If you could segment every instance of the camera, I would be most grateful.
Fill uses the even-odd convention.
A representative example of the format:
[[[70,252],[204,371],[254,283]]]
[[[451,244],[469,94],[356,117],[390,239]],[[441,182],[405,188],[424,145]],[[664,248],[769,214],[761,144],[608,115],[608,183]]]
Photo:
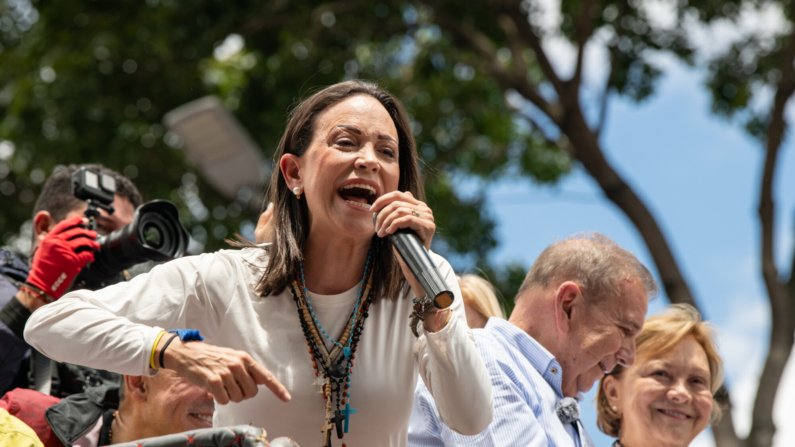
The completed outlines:
[[[166,200],[154,200],[141,205],[136,209],[131,223],[107,235],[98,235],[97,240],[101,249],[95,253],[95,260],[84,268],[75,280],[75,287],[94,289],[101,288],[124,280],[124,270],[136,264],[148,261],[161,262],[184,256],[188,243],[188,233],[179,221],[176,204]],[[89,218],[89,228],[95,230],[100,208],[111,214],[115,211],[111,204],[115,197],[115,181],[112,176],[83,167],[74,172],[72,176],[72,191],[76,198],[86,201],[88,205],[85,215]]]

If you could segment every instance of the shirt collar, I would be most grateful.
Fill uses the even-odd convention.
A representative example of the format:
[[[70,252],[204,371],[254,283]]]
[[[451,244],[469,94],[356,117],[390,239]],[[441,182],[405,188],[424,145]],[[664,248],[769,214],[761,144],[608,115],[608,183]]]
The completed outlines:
[[[543,346],[528,334],[509,322],[500,318],[493,317],[488,320],[485,329],[497,333],[515,347],[532,365],[557,394],[561,399],[563,396],[561,387],[562,385],[562,368],[553,355]],[[575,398],[581,401],[583,396],[579,393]]]

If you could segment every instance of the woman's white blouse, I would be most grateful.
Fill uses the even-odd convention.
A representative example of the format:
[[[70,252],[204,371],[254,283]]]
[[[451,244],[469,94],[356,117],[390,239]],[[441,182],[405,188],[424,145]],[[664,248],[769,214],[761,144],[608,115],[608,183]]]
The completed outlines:
[[[160,329],[199,329],[207,343],[244,351],[275,374],[293,396],[289,404],[281,401],[262,385],[256,397],[237,404],[215,405],[214,426],[249,424],[267,429],[268,437],[291,436],[303,447],[321,446],[325,404],[314,383],[316,378],[293,298],[289,290],[262,299],[253,292],[266,258],[263,249],[248,248],[182,258],[157,267],[131,281],[96,291],[77,290],[34,312],[26,327],[25,337],[30,345],[53,359],[131,375],[153,375],[148,358]],[[442,421],[461,434],[475,434],[485,429],[493,417],[493,401],[490,380],[466,323],[461,295],[452,268],[441,256],[430,254],[456,295],[451,322],[437,334],[422,331],[418,340],[409,330],[413,293],[395,300],[381,299],[370,307],[354,362],[349,403],[356,410],[343,441],[350,447],[405,446],[414,390],[419,374],[435,399]],[[359,286],[336,296],[308,295],[322,327],[333,336],[339,335],[353,308]],[[334,433],[331,443],[340,445]]]

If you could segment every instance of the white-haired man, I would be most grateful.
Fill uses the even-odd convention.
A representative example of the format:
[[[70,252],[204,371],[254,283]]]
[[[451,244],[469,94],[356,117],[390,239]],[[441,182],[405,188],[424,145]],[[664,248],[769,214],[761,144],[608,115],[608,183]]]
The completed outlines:
[[[657,293],[657,286],[648,270],[630,253],[605,236],[594,234],[574,237],[553,244],[543,251],[529,271],[515,299],[515,307],[508,321],[491,317],[484,329],[474,329],[478,350],[490,372],[495,402],[494,420],[485,431],[476,436],[461,436],[443,425],[427,388],[421,381],[417,387],[408,440],[408,447],[443,446],[562,446],[584,447],[594,445],[580,422],[577,400],[617,364],[632,365],[635,355],[635,338],[641,330],[647,309],[648,297]]]

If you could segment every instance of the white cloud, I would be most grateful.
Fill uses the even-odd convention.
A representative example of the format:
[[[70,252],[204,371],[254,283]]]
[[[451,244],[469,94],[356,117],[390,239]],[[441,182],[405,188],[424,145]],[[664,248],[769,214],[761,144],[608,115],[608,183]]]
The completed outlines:
[[[732,416],[736,431],[740,437],[745,437],[750,429],[752,410],[763,365],[768,352],[770,320],[770,310],[767,296],[759,277],[758,260],[755,254],[750,254],[741,262],[730,262],[716,255],[709,263],[709,269],[720,271],[729,289],[734,290],[733,294],[721,300],[729,311],[712,322],[717,326],[719,351],[723,360],[727,378],[726,384],[730,392],[733,406]],[[774,447],[795,446],[795,426],[790,422],[795,410],[795,353],[783,373],[774,408],[774,420],[778,429],[774,442]],[[703,434],[693,442],[692,447],[706,447],[715,445],[710,435]]]
[[[765,297],[761,297],[752,291],[741,289],[726,300],[731,309],[730,314],[725,322],[717,324],[719,331],[718,338],[719,350],[724,363],[728,388],[730,392],[734,409],[732,415],[735,428],[740,436],[745,436],[750,429],[751,415],[759,377],[767,350],[767,336],[769,325],[769,306]],[[735,277],[746,284],[753,284],[751,280],[744,281],[749,272],[756,271],[752,264],[745,267],[739,265],[736,272],[727,271],[727,277]]]
[[[577,53],[575,48],[565,37],[558,35],[554,35],[546,37],[542,43],[543,50],[550,60],[550,62],[559,78],[563,79],[567,79],[572,76],[576,62]]]
[[[777,242],[775,247],[776,253],[776,259],[780,274],[788,275],[790,271],[793,258],[793,250],[795,250],[795,239],[793,236],[793,227],[791,219],[786,219],[788,222],[781,223],[781,221],[777,222],[780,226],[776,234]],[[792,123],[795,118],[795,105],[793,105],[792,110],[794,112],[792,117],[788,118]],[[779,209],[786,205],[780,201]],[[781,169],[779,169],[780,175],[784,173]],[[779,195],[778,199],[782,199]]]
[[[689,447],[714,447],[715,445],[713,436],[711,430],[705,430],[696,437],[690,445]]]
[[[525,2],[529,9],[529,17],[530,23],[548,33],[552,33],[556,31],[562,22],[561,9],[561,0],[532,0]]]
[[[558,76],[562,79],[567,79],[572,76],[576,64],[577,50],[575,46],[558,31],[562,21],[560,0],[535,0],[527,2],[530,9],[529,22],[543,31],[542,47]],[[585,83],[595,83],[601,86],[608,71],[608,55],[603,45],[614,35],[613,30],[602,28],[595,32],[594,36],[586,43],[584,58],[584,69]]]
[[[731,293],[723,296],[709,296],[716,288],[706,288],[702,294],[707,305],[705,311],[710,320],[717,328],[717,341],[719,353],[723,359],[726,376],[726,384],[732,399],[733,410],[731,415],[736,429],[740,436],[745,436],[750,428],[752,409],[760,374],[767,351],[768,337],[770,322],[769,306],[766,294],[758,274],[758,261],[756,253],[747,252],[745,256],[738,258],[728,257],[723,253],[715,253],[707,256],[701,267],[704,276],[712,278],[722,278],[721,290],[731,290]],[[717,307],[708,303],[721,303]]]
[[[766,296],[759,296],[758,292],[738,290],[736,294],[725,301],[731,309],[728,318],[718,323],[719,337],[719,350],[724,362],[727,378],[727,386],[731,394],[733,407],[732,418],[739,437],[745,437],[750,429],[752,410],[764,361],[768,350],[768,334],[770,322],[769,307]],[[790,422],[795,411],[795,363],[792,356],[782,376],[774,407],[774,419],[777,429],[773,447],[782,447],[795,445],[795,426]],[[748,276],[753,276],[756,269],[756,261],[749,259],[744,264],[726,269],[726,278],[732,278],[731,282],[748,284],[754,283]],[[691,447],[713,447],[714,442],[710,433],[705,432],[695,440]]]
[[[586,44],[583,65],[583,72],[584,84],[586,88],[598,88],[598,92],[601,94],[610,66],[609,55],[606,44],[613,38],[615,34],[613,29],[609,27],[604,27],[597,30],[593,36]],[[574,64],[572,61],[572,71]]]
[[[701,57],[710,58],[724,51],[734,43],[752,36],[756,36],[764,40],[765,45],[772,48],[776,36],[789,32],[789,24],[786,20],[780,5],[768,1],[757,7],[747,3],[743,4],[736,23],[725,20],[718,20],[707,26],[700,23],[694,14],[687,14],[685,18],[685,25],[691,37],[691,41],[698,50]]]
[[[646,0],[641,6],[650,25],[651,26],[658,29],[671,29],[676,25],[677,17],[677,5],[675,0]]]

